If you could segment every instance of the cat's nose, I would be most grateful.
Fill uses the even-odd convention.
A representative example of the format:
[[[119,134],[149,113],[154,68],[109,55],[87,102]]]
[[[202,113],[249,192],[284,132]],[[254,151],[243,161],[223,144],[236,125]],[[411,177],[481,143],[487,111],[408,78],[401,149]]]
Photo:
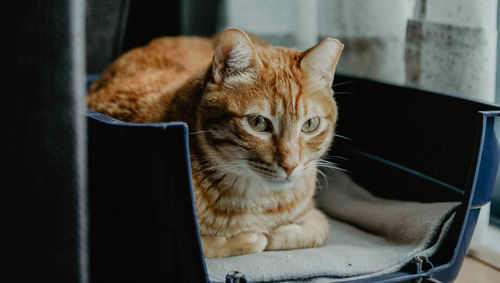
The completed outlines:
[[[281,164],[282,169],[284,170],[287,176],[290,176],[291,174],[297,166],[297,164]]]

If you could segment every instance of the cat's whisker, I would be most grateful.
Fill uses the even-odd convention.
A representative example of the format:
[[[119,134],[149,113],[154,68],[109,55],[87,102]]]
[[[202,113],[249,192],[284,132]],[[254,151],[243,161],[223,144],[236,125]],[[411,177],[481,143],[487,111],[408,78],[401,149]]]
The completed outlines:
[[[193,173],[199,174],[197,173],[203,173],[209,171],[213,171],[220,167],[220,165],[211,165],[213,166],[206,167],[202,167],[198,169],[194,170],[193,169]]]
[[[328,179],[325,173],[323,172],[318,168],[316,168],[316,172],[320,174],[323,178],[325,182],[326,186],[327,188],[328,186]],[[316,180],[318,184],[316,185],[320,185],[320,182],[318,178],[317,180]],[[321,186],[317,186],[318,188],[322,188]]]
[[[357,94],[354,92],[340,92],[334,91],[334,94]]]
[[[225,173],[234,173],[234,171],[239,170],[241,170],[241,168],[245,168],[247,167],[246,165],[238,164],[226,164],[226,165],[218,167],[217,170],[218,171]]]
[[[345,81],[347,82],[336,83],[338,84],[333,84],[332,88],[336,88],[335,87],[343,85],[348,84],[356,83],[356,81]]]
[[[204,130],[206,131],[201,131],[191,132],[187,133],[190,135],[199,134],[205,133],[210,131],[208,130]]]
[[[230,172],[235,169],[239,169],[247,167],[247,166],[243,164],[231,163],[227,163],[227,164],[212,166],[210,169],[216,173],[212,175],[218,176],[217,175],[232,173]]]
[[[337,137],[350,141],[352,141],[352,139],[348,137],[338,134],[334,134],[335,137]]]
[[[239,169],[247,167],[247,166],[248,165],[231,162],[227,162],[229,163],[221,164],[212,164],[212,166],[204,167],[201,168],[197,170],[193,171],[193,176],[197,175],[202,174],[206,175],[207,172],[213,171],[214,173],[209,175],[211,178],[216,177],[222,174],[232,173],[230,172],[235,169]]]
[[[336,170],[348,173],[350,171],[346,169],[345,169],[335,166],[319,166],[319,167],[332,170]]]
[[[212,179],[217,178],[223,175],[230,173],[227,169],[227,168],[218,167],[216,170],[212,170],[211,173],[212,174],[205,172],[198,172],[192,175],[195,176],[201,175],[203,176],[203,180],[208,179]]]
[[[340,160],[350,161],[350,159],[342,156],[334,155],[336,156],[330,156],[333,158],[342,159]]]
[[[259,168],[255,167],[252,168],[252,169],[257,172],[269,177],[273,177],[275,174],[274,172],[270,171],[263,170]]]
[[[334,163],[327,160],[321,159],[320,158],[317,162],[317,166],[323,168],[337,170],[344,172],[349,172],[349,171],[343,168],[338,167],[337,164]]]
[[[337,159],[348,162],[352,161],[348,158],[341,156],[335,155],[333,156],[328,156],[323,158],[323,160],[328,160],[330,159],[337,160]]]

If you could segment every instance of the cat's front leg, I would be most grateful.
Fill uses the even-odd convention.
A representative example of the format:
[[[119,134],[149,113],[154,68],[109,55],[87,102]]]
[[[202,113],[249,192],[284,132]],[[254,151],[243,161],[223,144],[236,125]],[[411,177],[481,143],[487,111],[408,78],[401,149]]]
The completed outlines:
[[[245,254],[261,252],[266,248],[268,242],[266,236],[261,233],[244,232],[232,237],[214,236],[201,236],[204,255],[208,258],[216,258],[227,257]]]
[[[316,247],[324,244],[328,238],[329,230],[329,226],[326,218],[323,213],[316,209],[313,209],[308,212],[299,218],[293,223],[280,226],[271,232],[268,236],[268,245],[265,250],[280,250],[295,249]]]

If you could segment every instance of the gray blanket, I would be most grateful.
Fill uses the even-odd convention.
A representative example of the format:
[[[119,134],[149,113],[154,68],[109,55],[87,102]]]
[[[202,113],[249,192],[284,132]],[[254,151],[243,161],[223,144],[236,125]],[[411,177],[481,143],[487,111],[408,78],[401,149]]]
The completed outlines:
[[[336,282],[363,278],[397,271],[417,255],[430,256],[435,252],[451,223],[455,208],[460,204],[455,202],[427,203],[410,202],[382,199],[374,196],[356,184],[347,176],[338,172],[331,172],[328,176],[328,185],[318,192],[318,205],[329,216],[330,234],[327,244],[323,247],[297,250],[265,252],[228,258],[206,260],[207,270],[211,281],[224,282],[225,275],[230,271],[237,270],[245,274],[247,279],[252,282],[285,282],[289,281],[326,282]]]

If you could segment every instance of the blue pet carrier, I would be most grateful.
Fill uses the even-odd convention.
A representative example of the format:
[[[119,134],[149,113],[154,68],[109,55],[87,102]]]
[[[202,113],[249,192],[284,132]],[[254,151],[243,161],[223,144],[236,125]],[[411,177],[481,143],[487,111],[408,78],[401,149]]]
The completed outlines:
[[[336,138],[330,155],[346,157],[351,161],[341,165],[348,171],[351,178],[377,196],[394,199],[425,202],[456,201],[461,203],[442,244],[434,255],[428,259],[411,261],[399,271],[357,280],[351,282],[395,282],[423,278],[429,278],[450,283],[457,275],[468,248],[481,206],[489,203],[498,168],[499,146],[497,138],[500,107],[462,98],[339,75],[335,80],[338,101],[340,112],[337,133],[341,138]],[[179,122],[152,124],[131,124],[118,121],[88,109],[90,240],[90,263],[92,280],[100,281],[209,282],[202,251],[193,202],[188,149],[188,130],[186,124]],[[234,273],[227,277],[227,282],[245,282],[246,278]],[[406,190],[399,190],[399,184],[405,184]]]

